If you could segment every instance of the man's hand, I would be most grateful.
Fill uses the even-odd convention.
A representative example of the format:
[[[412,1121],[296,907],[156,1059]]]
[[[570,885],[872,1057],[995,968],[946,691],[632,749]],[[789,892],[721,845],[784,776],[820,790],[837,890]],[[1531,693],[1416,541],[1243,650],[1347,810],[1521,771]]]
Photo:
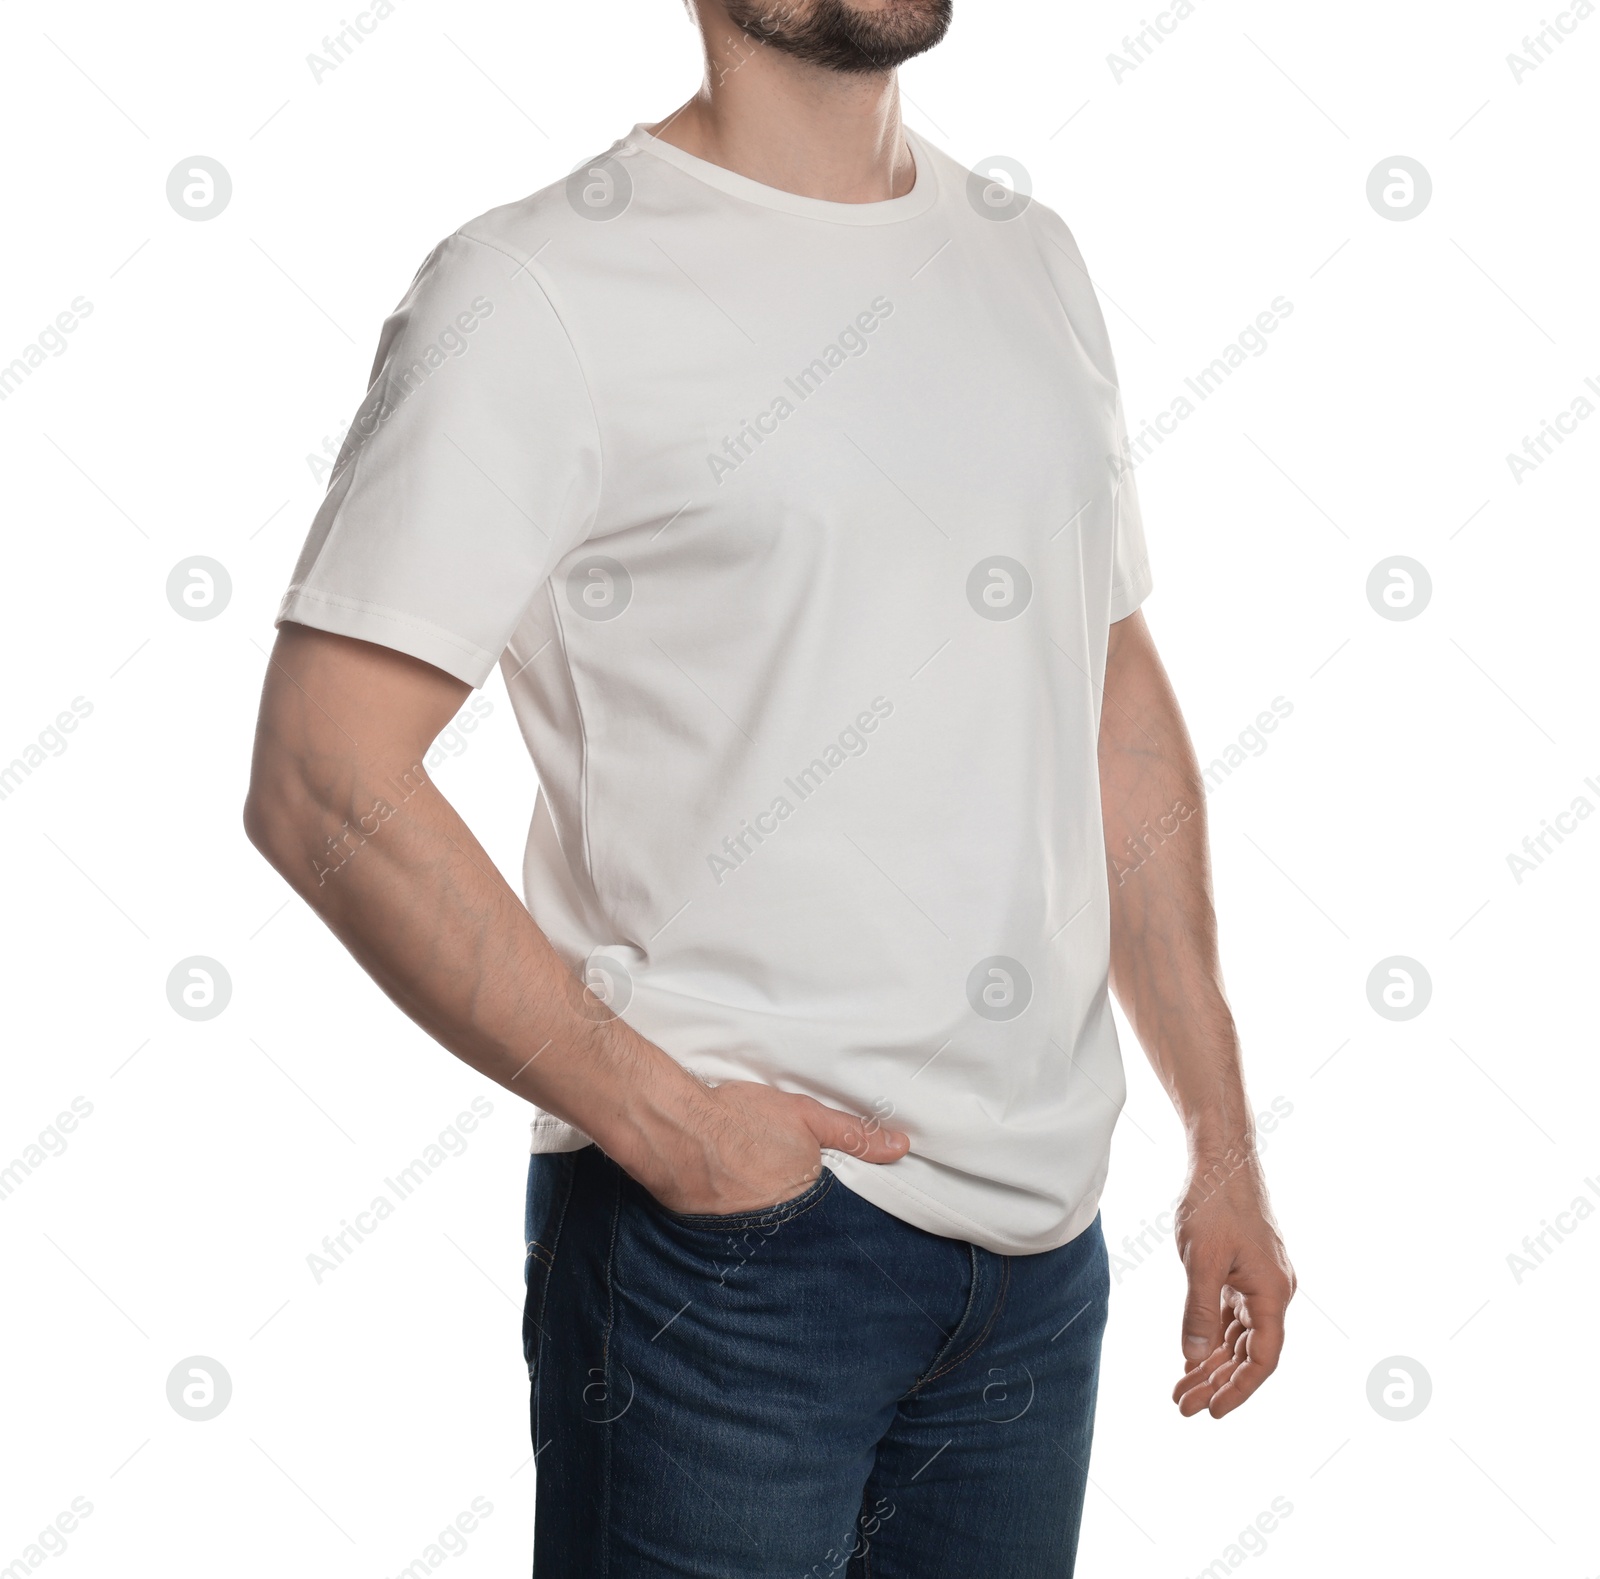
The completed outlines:
[[[654,1148],[650,1161],[635,1164],[633,1172],[668,1210],[691,1213],[724,1214],[758,1210],[785,1202],[804,1192],[820,1176],[823,1148],[842,1151],[871,1164],[891,1163],[907,1153],[909,1141],[904,1133],[882,1128],[877,1119],[860,1119],[801,1095],[786,1093],[755,1082],[731,1081],[704,1091],[689,1125],[674,1125],[672,1134]]]
[[[1182,1343],[1186,1372],[1173,1391],[1174,1400],[1185,1417],[1205,1410],[1218,1419],[1243,1403],[1276,1368],[1283,1345],[1285,1310],[1295,1288],[1295,1277],[1274,1222],[1255,1154],[1235,1147],[1209,1163],[1195,1162],[1188,1190],[1178,1213],[1176,1239],[1188,1280],[1188,1297],[1183,1316]]]

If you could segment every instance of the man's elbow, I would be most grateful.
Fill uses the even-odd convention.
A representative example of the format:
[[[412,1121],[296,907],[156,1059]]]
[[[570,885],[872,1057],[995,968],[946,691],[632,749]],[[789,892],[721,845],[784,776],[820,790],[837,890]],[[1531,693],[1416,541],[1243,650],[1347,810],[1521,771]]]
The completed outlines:
[[[292,881],[293,869],[303,864],[310,807],[305,788],[292,773],[285,772],[280,765],[264,761],[258,750],[242,812],[243,829],[248,840],[273,868]]]
[[[242,819],[245,835],[258,852],[272,862],[273,835],[272,820],[266,797],[253,782],[243,804]]]

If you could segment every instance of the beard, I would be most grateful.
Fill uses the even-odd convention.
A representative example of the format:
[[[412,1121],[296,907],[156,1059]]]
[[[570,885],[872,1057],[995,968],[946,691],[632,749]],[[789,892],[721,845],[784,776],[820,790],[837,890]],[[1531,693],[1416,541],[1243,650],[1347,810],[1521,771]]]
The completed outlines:
[[[951,23],[953,0],[886,0],[880,8],[868,9],[849,0],[723,0],[730,20],[749,36],[807,64],[846,74],[884,74],[938,44]]]

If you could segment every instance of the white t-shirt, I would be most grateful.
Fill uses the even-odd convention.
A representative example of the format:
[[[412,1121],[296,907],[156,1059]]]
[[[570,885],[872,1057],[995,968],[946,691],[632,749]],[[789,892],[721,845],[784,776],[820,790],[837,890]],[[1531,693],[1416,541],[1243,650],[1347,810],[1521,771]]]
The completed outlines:
[[[848,205],[787,194],[691,156],[638,128],[575,177],[474,220],[434,249],[383,331],[373,377],[277,617],[403,650],[479,687],[499,661],[541,784],[524,865],[527,905],[555,947],[633,1027],[706,1078],[759,1080],[906,1130],[911,1153],[888,1167],[825,1153],[842,1183],[906,1222],[1012,1254],[1064,1244],[1093,1221],[1125,1085],[1108,997],[1108,889],[1095,756],[1108,625],[1133,613],[1151,586],[1106,329],[1073,236],[1041,202],[1013,202],[910,131],[915,187],[895,200]],[[572,1149],[586,1137],[541,1114],[534,1149]]]

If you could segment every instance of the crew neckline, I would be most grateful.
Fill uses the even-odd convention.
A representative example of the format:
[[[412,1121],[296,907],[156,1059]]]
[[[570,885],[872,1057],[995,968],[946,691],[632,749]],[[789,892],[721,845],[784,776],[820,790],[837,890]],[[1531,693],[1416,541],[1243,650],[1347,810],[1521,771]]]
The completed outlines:
[[[813,198],[769,186],[691,154],[647,131],[641,122],[620,142],[619,151],[650,153],[687,174],[736,198],[775,210],[832,223],[871,225],[895,223],[927,212],[938,196],[937,177],[927,144],[910,128],[902,127],[916,170],[913,189],[899,197],[863,203],[846,203]]]

